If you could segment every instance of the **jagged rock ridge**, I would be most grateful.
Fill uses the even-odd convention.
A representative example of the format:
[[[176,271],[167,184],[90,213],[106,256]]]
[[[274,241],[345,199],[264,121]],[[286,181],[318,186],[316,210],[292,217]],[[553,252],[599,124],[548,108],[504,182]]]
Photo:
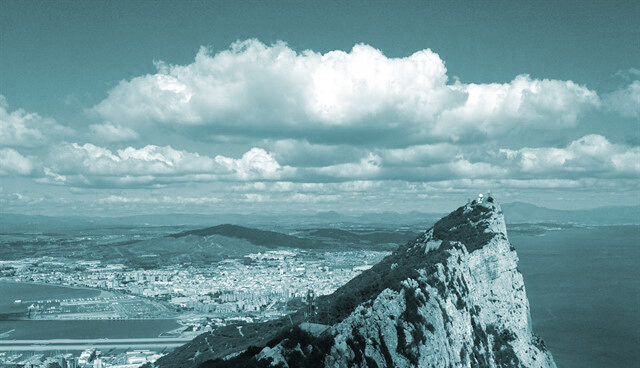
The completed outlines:
[[[328,326],[310,333],[299,327],[284,330],[263,347],[251,347],[241,354],[203,363],[205,367],[474,367],[555,367],[554,361],[541,339],[534,335],[530,324],[529,309],[522,276],[517,269],[518,256],[507,238],[504,218],[499,205],[492,202],[466,204],[442,219],[415,240],[402,247],[375,266],[355,278],[331,295],[318,300],[319,313],[314,322]]]

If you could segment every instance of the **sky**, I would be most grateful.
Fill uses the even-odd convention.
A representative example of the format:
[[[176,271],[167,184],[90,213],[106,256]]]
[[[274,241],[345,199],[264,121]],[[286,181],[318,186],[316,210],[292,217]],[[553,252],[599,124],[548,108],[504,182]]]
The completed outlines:
[[[311,213],[330,210],[347,213],[394,211],[440,212],[452,209],[478,193],[490,190],[500,202],[523,201],[553,208],[571,209],[640,204],[640,26],[640,4],[636,1],[569,1],[547,2],[494,1],[300,2],[270,1],[0,1],[0,205],[3,213],[106,216],[146,213]]]

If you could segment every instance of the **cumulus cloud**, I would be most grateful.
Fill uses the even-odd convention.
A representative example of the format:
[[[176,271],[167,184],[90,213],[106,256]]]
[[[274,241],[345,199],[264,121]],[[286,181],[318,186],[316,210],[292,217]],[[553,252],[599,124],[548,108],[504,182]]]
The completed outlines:
[[[574,192],[595,187],[612,192],[637,190],[640,171],[640,147],[613,143],[602,135],[590,135],[571,141],[566,134],[587,134],[596,122],[587,117],[585,126],[577,127],[582,115],[595,108],[613,118],[640,118],[640,83],[636,69],[620,72],[628,86],[600,96],[592,90],[568,80],[537,79],[524,74],[502,83],[466,83],[449,77],[444,60],[428,48],[404,57],[389,57],[371,46],[359,44],[347,51],[295,51],[282,42],[269,45],[247,39],[219,52],[202,47],[191,64],[181,65],[156,64],[157,72],[123,81],[107,92],[107,97],[89,110],[91,123],[84,131],[84,144],[66,143],[75,132],[49,118],[9,106],[0,94],[0,173],[13,191],[29,180],[67,186],[71,189],[49,186],[52,198],[61,193],[79,193],[105,206],[169,208],[174,205],[242,204],[252,209],[256,203],[315,204],[348,200],[393,204],[422,197],[432,199],[443,193],[477,192],[477,188],[507,188],[515,191],[559,189]],[[616,129],[609,138],[619,141],[622,132]],[[561,144],[553,147],[537,139],[541,138]],[[125,188],[151,188],[145,194]],[[180,196],[188,184],[189,195]],[[241,152],[232,156],[218,152]]]
[[[109,196],[98,199],[98,203],[119,204],[174,204],[172,205],[181,204],[198,205],[219,203],[219,198],[210,196],[189,197],[177,196],[166,196],[144,197],[138,197],[118,195],[111,195]]]
[[[239,159],[235,159],[219,155],[214,158],[196,153],[175,149],[170,146],[160,146],[150,145],[140,148],[129,147],[114,151],[88,143],[82,145],[75,143],[60,146],[51,152],[49,160],[50,165],[44,169],[47,182],[60,183],[81,186],[113,186],[128,187],[145,186],[195,181],[237,180],[258,179],[275,179],[291,168],[280,166],[264,149],[252,148]]]
[[[191,152],[176,150],[169,146],[162,147],[151,145],[138,149],[131,147],[118,150],[115,153],[108,149],[88,143],[81,145],[74,143],[60,147],[55,152],[55,159],[52,169],[61,174],[75,174],[79,170],[84,173],[95,175],[169,175],[193,173],[213,173],[218,167],[213,159]]]
[[[238,177],[243,180],[259,178],[272,179],[277,179],[281,177],[284,172],[289,173],[294,169],[288,167],[284,168],[268,153],[263,149],[254,147],[243,155],[240,159],[235,159],[219,155],[215,157],[215,161],[230,171],[236,172]]]
[[[370,153],[358,162],[340,164],[323,167],[316,170],[317,174],[340,178],[352,178],[365,179],[375,177],[382,171],[382,160],[380,156]]]
[[[494,178],[502,176],[506,174],[508,170],[496,166],[486,162],[471,162],[465,159],[461,159],[444,164],[437,164],[432,166],[431,169],[438,171],[444,170],[447,176],[459,178],[493,177]]]
[[[572,142],[563,148],[544,147],[540,148],[522,148],[517,150],[505,149],[499,149],[501,153],[509,160],[516,162],[521,171],[525,173],[572,173],[582,175],[594,175],[598,174],[607,175],[622,175],[627,174],[636,175],[640,174],[640,147],[631,147],[624,145],[611,143],[604,137],[600,135],[587,135]]]
[[[458,147],[452,144],[444,143],[439,144],[417,145],[404,148],[380,150],[380,154],[384,160],[385,164],[396,166],[424,166],[428,164],[450,161],[451,159],[460,155],[462,150]]]
[[[331,51],[323,54],[309,50],[298,53],[281,42],[268,46],[255,39],[233,43],[230,48],[214,54],[204,48],[199,51],[193,63],[186,65],[158,65],[158,72],[124,81],[109,91],[107,98],[91,109],[107,121],[196,126],[206,127],[215,134],[226,134],[301,137],[317,141],[337,141],[348,132],[351,141],[369,141],[386,137],[408,141],[435,139],[455,139],[474,134],[499,134],[517,127],[558,128],[572,126],[583,111],[600,103],[596,93],[571,81],[535,80],[524,74],[505,84],[479,84],[449,83],[446,67],[440,56],[427,48],[404,58],[390,58],[371,46],[358,43],[349,52]]]
[[[374,190],[382,185],[382,181],[364,180],[350,180],[352,181],[322,183],[314,182],[297,182],[287,181],[265,182],[258,182],[244,183],[232,186],[231,190],[235,192],[263,192],[278,193],[289,192],[306,193],[311,195],[324,194],[328,195],[338,193],[345,193],[364,192]]]
[[[316,195],[300,193],[296,193],[286,199],[288,201],[306,203],[330,202],[334,202],[340,200],[341,196],[336,194],[316,194]]]
[[[484,146],[470,147],[445,143],[413,146],[401,149],[380,149],[370,152],[359,160],[316,168],[299,169],[300,179],[320,182],[360,180],[398,180],[410,182],[431,182],[456,179],[515,180],[530,180],[539,176],[544,179],[589,178],[633,177],[640,174],[640,147],[632,147],[625,145],[612,143],[604,136],[592,134],[573,141],[563,147],[525,147],[517,149],[505,149],[493,150]]]
[[[44,181],[42,177],[40,180],[42,182],[52,182],[58,184],[63,184],[67,182],[67,177],[63,175],[58,174],[54,172],[49,168],[48,167],[44,167],[43,171],[44,175]]]
[[[450,136],[455,139],[469,132],[477,131],[481,133],[494,135],[513,129],[526,127],[552,129],[571,127],[575,125],[580,114],[591,107],[599,106],[599,99],[596,93],[571,81],[547,80],[535,80],[526,75],[519,75],[512,82],[501,84],[466,84],[458,83],[455,87],[465,92],[468,96],[464,104],[455,108],[443,111],[442,116],[435,125],[434,133],[441,136]]]
[[[606,95],[604,99],[606,108],[623,116],[640,119],[640,80],[635,80],[630,85],[623,89],[618,90]]]
[[[43,145],[50,141],[52,138],[65,136],[74,133],[71,129],[60,125],[53,119],[41,116],[36,113],[29,113],[22,109],[17,109],[9,112],[9,106],[5,97],[0,94],[0,145],[6,146],[23,147],[34,147]]]
[[[21,175],[25,176],[31,174],[34,169],[34,163],[31,159],[22,155],[14,149],[9,148],[0,149],[0,176],[15,175]]]
[[[622,78],[623,79],[628,80],[632,80],[637,79],[640,75],[640,69],[635,68],[631,67],[631,68],[624,70],[620,70],[615,73],[615,75]]]
[[[345,144],[334,145],[336,144],[313,144],[305,140],[286,139],[270,142],[272,152],[275,158],[281,163],[293,166],[314,167],[319,167],[333,165],[357,160],[368,152],[362,147]]]
[[[337,194],[323,194],[315,193],[311,194],[305,193],[289,192],[285,194],[281,193],[273,193],[270,195],[262,193],[245,193],[241,201],[249,203],[262,203],[267,202],[290,203],[319,203],[334,202],[340,199],[342,197]]]
[[[304,171],[312,178],[318,180],[336,180],[341,181],[358,179],[363,180],[383,180],[428,181],[441,180],[449,178],[457,178],[502,177],[509,171],[487,162],[479,161],[472,162],[459,155],[449,157],[441,156],[436,160],[430,160],[428,155],[433,153],[428,148],[421,146],[416,151],[425,150],[427,155],[416,155],[412,152],[405,156],[393,150],[390,152],[381,151],[389,157],[389,162],[378,154],[370,152],[367,156],[356,162],[352,162],[311,169]]]
[[[124,127],[120,125],[115,125],[111,123],[104,123],[102,124],[93,124],[89,127],[92,133],[98,138],[104,141],[110,142],[114,142],[135,140],[139,138],[138,133],[134,130],[128,127]]]

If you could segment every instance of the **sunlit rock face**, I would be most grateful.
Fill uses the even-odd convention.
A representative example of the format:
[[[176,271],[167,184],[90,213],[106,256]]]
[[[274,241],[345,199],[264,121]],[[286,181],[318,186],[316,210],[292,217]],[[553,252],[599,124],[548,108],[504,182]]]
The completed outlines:
[[[499,204],[492,202],[466,204],[442,219],[414,241],[406,245],[329,296],[319,301],[318,321],[330,326],[324,333],[312,335],[295,329],[284,335],[278,343],[264,348],[250,359],[261,366],[297,367],[307,366],[340,367],[556,367],[551,354],[531,329],[529,307],[522,275],[517,269],[518,256],[508,240],[503,214]]]

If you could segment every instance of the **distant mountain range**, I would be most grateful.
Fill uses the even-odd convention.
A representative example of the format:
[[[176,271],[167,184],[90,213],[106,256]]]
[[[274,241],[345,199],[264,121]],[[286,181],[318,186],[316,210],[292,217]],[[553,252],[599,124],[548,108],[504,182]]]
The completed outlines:
[[[517,202],[504,204],[502,207],[506,217],[509,219],[508,223],[531,223],[544,222],[567,223],[575,223],[589,225],[608,225],[631,224],[640,224],[640,206],[613,206],[582,210],[565,210],[551,209],[534,205],[529,203]]]
[[[284,224],[290,227],[320,227],[333,228],[345,224],[379,224],[408,226],[433,224],[444,213],[427,213],[414,211],[406,213],[389,212],[369,213],[357,215],[341,214],[333,210],[310,215],[290,214],[283,215],[261,214],[164,214],[137,215],[118,217],[51,216],[0,213],[0,232],[44,232],[74,229],[104,227],[175,226],[208,226],[212,224],[231,223],[247,226],[276,226]],[[613,206],[582,210],[563,210],[547,208],[528,203],[514,202],[503,205],[503,209],[508,216],[509,223],[534,223],[541,222],[574,223],[594,225],[640,224],[640,206]]]

